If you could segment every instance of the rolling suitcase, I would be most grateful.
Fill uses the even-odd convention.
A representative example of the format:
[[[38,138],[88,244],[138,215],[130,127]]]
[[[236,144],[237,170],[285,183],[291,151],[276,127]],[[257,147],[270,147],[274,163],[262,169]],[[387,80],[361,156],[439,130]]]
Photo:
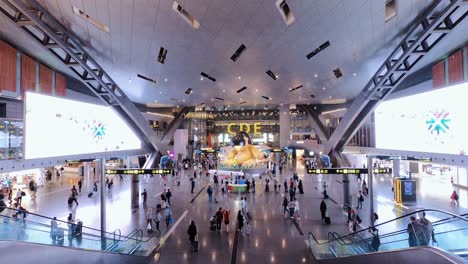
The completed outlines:
[[[324,219],[326,224],[331,224],[331,221],[330,217],[326,216],[328,217],[324,217],[326,218]]]
[[[72,206],[73,200],[71,197],[67,199],[69,200],[67,201],[69,206]]]
[[[195,240],[192,246],[192,249],[194,252],[198,252],[199,250],[199,248],[198,235],[195,237]]]

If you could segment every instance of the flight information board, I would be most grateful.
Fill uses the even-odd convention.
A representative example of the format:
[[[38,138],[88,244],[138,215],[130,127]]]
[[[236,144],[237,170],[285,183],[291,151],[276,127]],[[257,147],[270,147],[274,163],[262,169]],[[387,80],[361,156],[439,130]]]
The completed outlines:
[[[125,174],[129,175],[142,174],[170,174],[171,172],[171,170],[167,169],[113,169],[111,170],[107,170],[106,169],[105,174]]]
[[[365,168],[327,168],[325,169],[308,169],[307,172],[309,174],[367,174],[369,169]],[[392,173],[392,169],[390,168],[377,168],[373,169],[373,174],[390,174]]]

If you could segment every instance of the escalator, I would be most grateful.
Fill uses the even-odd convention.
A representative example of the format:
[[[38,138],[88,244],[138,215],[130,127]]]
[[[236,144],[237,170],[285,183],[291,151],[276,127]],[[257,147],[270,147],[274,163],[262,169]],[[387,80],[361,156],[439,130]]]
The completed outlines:
[[[141,229],[134,230],[124,237],[119,229],[112,232],[102,232],[98,229],[76,224],[71,225],[64,221],[56,220],[58,224],[57,228],[51,229],[51,224],[52,218],[42,215],[23,211],[13,208],[4,207],[4,209],[0,215],[0,254],[5,257],[5,250],[14,244],[16,248],[27,246],[29,253],[29,248],[44,248],[44,246],[50,246],[46,249],[48,253],[56,252],[59,255],[65,255],[76,254],[79,258],[81,250],[81,256],[87,260],[89,254],[83,255],[83,252],[96,254],[99,263],[106,263],[106,259],[112,259],[117,256],[120,258],[123,256],[130,259],[132,263],[148,263],[147,258],[151,256],[159,242],[159,238],[154,234],[149,237],[143,237],[144,233]],[[114,260],[108,263],[116,263]]]
[[[468,263],[468,223],[467,214],[459,216],[445,211],[430,209],[424,209],[375,225],[375,229],[365,229],[346,235],[341,236],[335,232],[329,232],[327,241],[320,241],[315,238],[313,234],[309,232],[308,239],[308,245],[317,260],[321,263],[335,263],[332,259],[353,259],[353,263],[360,262],[355,258],[364,259],[371,255],[380,255],[385,253],[386,257],[401,255],[404,253],[411,252],[408,256],[413,260],[416,251],[424,251],[424,258],[434,253],[434,258],[443,256],[444,261],[440,262],[429,262],[432,263]],[[408,225],[410,216],[422,215],[424,212],[430,222],[422,221],[417,221],[412,225]],[[412,233],[411,240],[412,247],[409,246],[409,234]]]

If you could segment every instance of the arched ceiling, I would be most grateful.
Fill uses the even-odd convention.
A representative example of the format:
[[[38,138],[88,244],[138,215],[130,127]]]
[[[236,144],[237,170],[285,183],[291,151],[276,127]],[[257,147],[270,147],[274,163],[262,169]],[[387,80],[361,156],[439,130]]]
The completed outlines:
[[[342,103],[351,101],[361,90],[399,41],[413,21],[432,1],[428,0],[396,0],[397,10],[396,16],[385,22],[385,0],[291,0],[287,1],[296,21],[287,26],[273,0],[179,0],[178,2],[200,25],[198,29],[192,27],[173,8],[174,2],[169,0],[41,0],[42,5],[81,39],[90,53],[120,86],[134,102],[151,106],[177,105],[192,106],[204,103],[208,105],[237,105],[245,101],[245,105],[293,103],[299,104]],[[54,67],[64,68],[59,62],[5,18],[0,15],[0,35]],[[432,55],[425,57],[415,70],[432,63],[449,49],[466,42],[467,22],[449,35]],[[73,13],[74,6],[110,29],[108,33]],[[331,45],[310,59],[305,56],[328,40]],[[242,43],[247,48],[234,63],[230,58]],[[161,47],[168,49],[165,64],[158,63],[157,59]],[[138,78],[137,73],[155,80],[157,84]],[[215,78],[215,83],[200,75],[201,71]],[[341,69],[342,77],[336,79],[333,69]],[[265,73],[269,70],[279,77],[275,81]],[[189,87],[194,91],[190,94],[184,93]],[[302,85],[303,87],[293,91],[288,90]],[[237,94],[242,87],[248,88]]]

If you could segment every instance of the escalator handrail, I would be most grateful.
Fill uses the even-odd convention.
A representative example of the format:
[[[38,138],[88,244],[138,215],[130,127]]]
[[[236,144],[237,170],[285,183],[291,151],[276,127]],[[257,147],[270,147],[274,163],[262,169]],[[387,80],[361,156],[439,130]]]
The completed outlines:
[[[104,232],[98,229],[82,225],[84,226],[81,227],[87,229],[113,236],[113,233],[104,231]],[[26,211],[27,214],[36,216],[47,219],[52,220],[53,220],[53,218],[43,215]],[[23,211],[16,208],[6,207],[2,207],[5,209],[7,209],[23,213]],[[56,219],[56,221],[67,225],[70,224],[66,221]],[[1,214],[0,214],[1,216],[5,216],[9,217],[9,216]],[[51,226],[49,225],[48,225],[49,227]],[[124,238],[126,238],[125,235]],[[48,224],[43,224],[46,225]]]
[[[449,217],[451,218],[447,218],[436,221],[433,223],[432,223],[434,227],[439,225],[446,224],[452,221],[455,221],[454,217]],[[381,235],[379,235],[380,238],[384,238],[390,236],[392,236],[398,234],[406,233],[406,229],[400,229],[402,230],[395,231]],[[468,216],[468,214],[463,214],[459,216],[461,216],[465,217]]]
[[[359,238],[362,240],[356,241],[347,242],[343,239],[337,240],[338,241],[342,241],[341,243],[339,242],[341,245],[349,245],[361,242],[365,242],[366,244],[369,240],[373,239],[368,237],[363,238],[359,234]],[[395,231],[381,235],[379,235],[380,239],[390,237],[401,234],[406,234],[408,230],[404,229],[400,229],[402,230]],[[434,227],[439,225],[446,224],[452,221],[455,221],[453,216],[449,218],[447,218],[436,221],[433,224]],[[334,233],[338,236],[333,236],[333,238],[337,238],[341,237],[335,232],[328,232],[330,233]],[[468,216],[468,214],[463,214],[459,216]],[[393,243],[391,242],[385,242],[384,244]],[[456,231],[463,230],[461,229],[457,229]],[[344,235],[346,236],[341,236],[343,237],[350,236],[348,235]],[[392,241],[394,242],[398,242],[399,240],[397,241]],[[437,233],[435,234],[439,234],[441,233]],[[449,232],[451,231],[446,231]],[[445,232],[440,232],[443,233]]]
[[[384,222],[374,226],[372,227],[377,227],[403,218],[417,214],[421,212],[436,212],[443,213],[449,215],[450,215],[454,218],[457,218],[466,222],[468,222],[468,219],[464,217],[447,211],[436,209],[422,209],[404,215]],[[312,236],[318,245],[321,245],[328,244],[344,237],[353,236],[360,233],[368,231],[367,230],[367,228],[349,234],[347,235],[341,236],[332,240],[327,241],[325,242],[319,243],[315,237],[311,232],[309,232],[309,236],[312,234]]]

